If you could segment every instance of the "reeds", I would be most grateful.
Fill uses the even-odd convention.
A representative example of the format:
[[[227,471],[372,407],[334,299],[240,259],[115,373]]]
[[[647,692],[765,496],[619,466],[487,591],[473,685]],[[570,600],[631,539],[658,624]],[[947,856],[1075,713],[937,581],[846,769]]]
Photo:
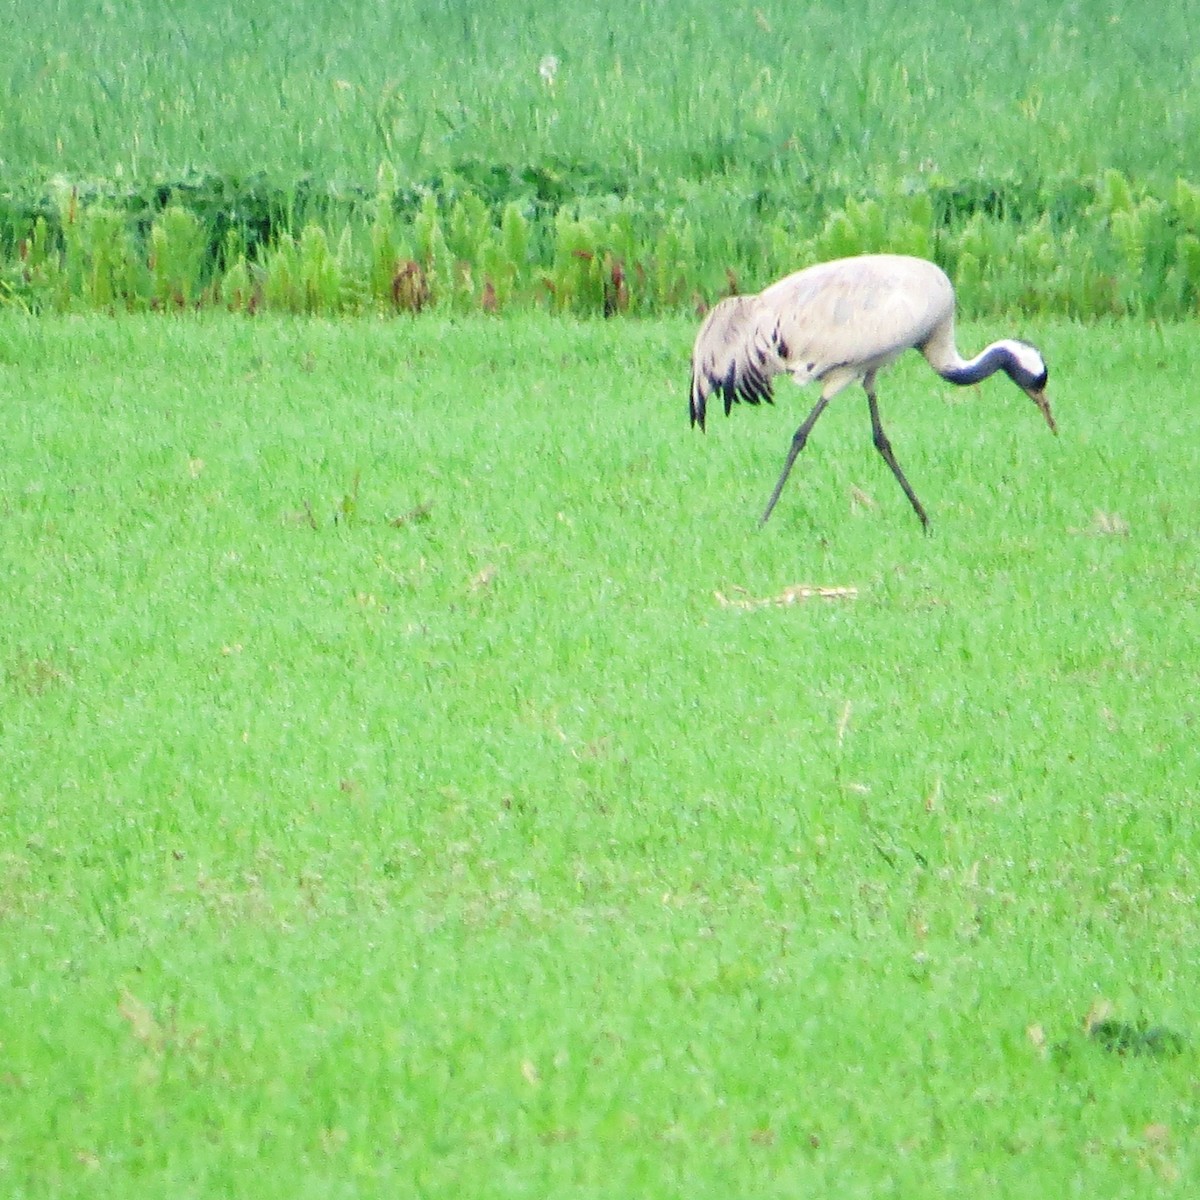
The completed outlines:
[[[1194,314],[1200,301],[1200,185],[1181,178],[1159,194],[1112,169],[1070,190],[1047,188],[1032,195],[1018,187],[887,189],[809,213],[789,210],[780,196],[770,207],[733,187],[705,192],[684,179],[641,197],[586,193],[555,203],[526,194],[523,176],[488,195],[457,178],[417,191],[398,189],[394,170],[384,165],[373,197],[260,196],[240,208],[228,182],[167,193],[156,210],[139,206],[120,194],[82,196],[78,187],[61,186],[51,205],[10,224],[10,237],[0,249],[1,300],[43,310],[183,310],[214,305],[249,314],[262,309],[324,315],[371,312],[546,310],[603,317],[702,309],[730,290],[755,290],[779,275],[814,261],[882,250],[933,257],[951,271],[966,313],[1057,313],[1083,319],[1124,314],[1172,318]]]

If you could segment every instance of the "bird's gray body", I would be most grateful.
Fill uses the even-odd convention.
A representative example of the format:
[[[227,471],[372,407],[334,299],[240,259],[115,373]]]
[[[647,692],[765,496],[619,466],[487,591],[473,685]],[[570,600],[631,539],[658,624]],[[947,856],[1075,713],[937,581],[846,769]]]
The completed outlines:
[[[787,276],[755,295],[729,297],[712,308],[699,331],[693,349],[690,412],[692,422],[704,427],[709,396],[721,394],[727,414],[735,402],[772,401],[772,378],[785,372],[800,386],[819,380],[822,395],[808,421],[798,430],[793,451],[763,519],[768,517],[797,452],[828,401],[853,382],[863,382],[870,402],[875,443],[891,467],[924,524],[925,514],[895,461],[878,420],[874,389],[875,375],[911,347],[920,350],[937,373],[954,384],[975,383],[1001,369],[1035,400],[1052,429],[1055,425],[1043,392],[1048,374],[1039,351],[1026,343],[1008,339],[994,343],[973,359],[964,361],[954,345],[955,293],[949,278],[934,262],[901,255],[867,255],[818,264]]]

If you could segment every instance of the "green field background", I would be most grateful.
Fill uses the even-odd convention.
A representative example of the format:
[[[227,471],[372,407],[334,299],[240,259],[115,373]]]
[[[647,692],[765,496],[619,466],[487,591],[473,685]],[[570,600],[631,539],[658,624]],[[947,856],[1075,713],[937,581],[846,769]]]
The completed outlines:
[[[440,304],[460,308],[527,306],[586,312],[690,310],[736,285],[759,287],[800,261],[889,248],[933,256],[954,271],[968,311],[1179,317],[1194,312],[1200,290],[1200,100],[1195,91],[1197,19],[1190,4],[1163,4],[1148,23],[1139,5],[1116,0],[1096,6],[1016,0],[993,6],[857,1],[839,6],[600,3],[578,10],[554,4],[289,3],[261,9],[225,4],[20,3],[14,36],[0,50],[9,95],[0,116],[0,299],[37,309],[218,305],[335,313]],[[396,282],[410,262],[430,286],[417,301]],[[505,214],[530,226],[517,245],[499,233]]]
[[[10,180],[41,182],[50,172],[157,183],[192,169],[229,175],[264,170],[290,179],[307,172],[355,186],[370,182],[383,158],[420,181],[464,158],[521,165],[576,159],[627,181],[658,175],[690,177],[728,166],[855,188],[877,174],[966,178],[1085,176],[1109,168],[1162,183],[1194,173],[1198,126],[1196,13],[1185,2],[1159,5],[1152,23],[1132,0],[1085,4],[1014,0],[992,5],[856,0],[841,5],[733,4],[601,0],[578,9],[545,0],[306,3],[249,7],[216,0],[115,4],[94,0],[18,1],[14,21],[22,36],[6,39],[0,61],[10,94],[0,135],[0,163]],[[547,55],[559,60],[551,82],[538,71]]]
[[[16,3],[0,55],[0,943],[0,1194],[16,1197],[713,1197],[1191,1197],[1200,1176],[1198,708],[1200,183],[1197,9],[1190,4],[1050,3],[651,4]],[[809,397],[781,385],[776,403],[688,429],[688,351],[706,305],[818,259],[878,248],[933,256],[956,280],[963,351],[1022,335],[1045,351],[1059,437],[1004,379],[955,390],[909,354],[879,384],[887,434],[932,520],[926,536],[876,451],[861,392],[840,395],[816,429],[767,528],[754,526]]]

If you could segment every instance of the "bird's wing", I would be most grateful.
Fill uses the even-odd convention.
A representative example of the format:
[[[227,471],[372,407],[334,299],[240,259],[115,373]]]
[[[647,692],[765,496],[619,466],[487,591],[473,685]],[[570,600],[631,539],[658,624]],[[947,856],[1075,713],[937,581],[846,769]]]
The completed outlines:
[[[827,388],[847,383],[887,364],[907,348],[922,345],[953,309],[953,291],[944,274],[933,263],[896,256],[864,256],[819,265],[787,276],[760,294],[761,305],[778,314],[778,330],[791,373],[801,384],[811,379],[826,379]]]
[[[690,405],[691,422],[704,428],[708,397],[714,393],[722,394],[727,415],[738,400],[753,404],[772,401],[772,377],[784,369],[780,348],[778,315],[763,307],[755,295],[725,298],[710,311],[698,334],[693,348]]]

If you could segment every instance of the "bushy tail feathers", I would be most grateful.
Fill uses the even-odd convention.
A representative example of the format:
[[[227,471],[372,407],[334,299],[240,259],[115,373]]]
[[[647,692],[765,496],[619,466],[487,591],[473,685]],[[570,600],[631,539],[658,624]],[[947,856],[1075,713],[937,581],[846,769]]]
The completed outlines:
[[[689,405],[691,423],[704,429],[708,399],[714,392],[723,396],[726,415],[730,413],[733,404],[739,401],[755,404],[773,401],[772,376],[784,367],[775,321],[767,319],[755,296],[740,296],[723,299],[709,313],[697,336],[692,357],[692,376]]]

